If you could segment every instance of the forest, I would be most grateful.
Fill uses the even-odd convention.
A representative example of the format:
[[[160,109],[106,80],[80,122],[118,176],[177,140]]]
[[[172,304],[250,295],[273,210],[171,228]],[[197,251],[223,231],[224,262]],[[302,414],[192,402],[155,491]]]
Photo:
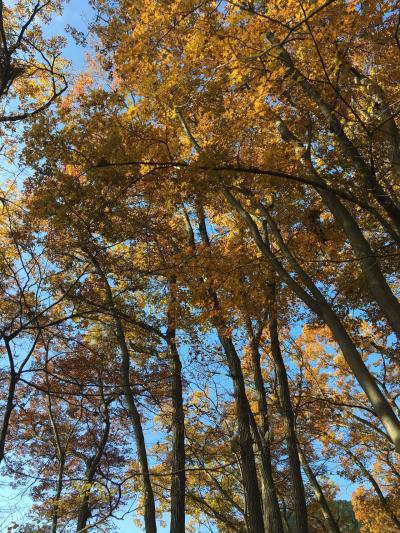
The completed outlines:
[[[0,0],[0,531],[6,533],[132,532],[157,533],[397,533],[400,527],[400,1],[388,0],[94,0],[83,2],[56,0]]]

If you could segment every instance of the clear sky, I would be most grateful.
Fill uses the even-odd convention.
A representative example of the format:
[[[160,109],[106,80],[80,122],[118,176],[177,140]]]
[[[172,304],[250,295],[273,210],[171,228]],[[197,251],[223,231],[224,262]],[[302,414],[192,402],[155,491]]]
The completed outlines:
[[[64,30],[68,25],[86,34],[88,29],[88,25],[92,17],[93,12],[86,0],[70,0],[65,6],[62,15],[55,17],[47,27],[47,32],[52,35],[63,35],[67,37],[68,43],[64,51],[63,56],[71,61],[74,70],[77,71],[84,69],[84,55],[88,50],[76,45],[72,37]]]

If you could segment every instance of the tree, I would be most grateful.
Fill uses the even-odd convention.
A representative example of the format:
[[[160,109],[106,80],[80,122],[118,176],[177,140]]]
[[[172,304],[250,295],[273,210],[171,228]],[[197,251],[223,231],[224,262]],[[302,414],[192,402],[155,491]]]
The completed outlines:
[[[22,115],[31,117],[24,133],[23,165],[30,170],[14,212],[6,201],[3,208],[16,219],[4,233],[4,285],[7,289],[4,342],[18,330],[4,378],[6,444],[5,469],[21,487],[30,456],[38,460],[31,492],[41,518],[36,527],[69,530],[113,526],[134,495],[135,509],[128,509],[140,528],[152,533],[168,513],[171,533],[207,527],[212,530],[262,533],[376,530],[380,520],[388,530],[400,530],[396,505],[400,432],[398,257],[400,238],[398,183],[400,157],[397,100],[399,25],[395,2],[294,1],[261,3],[169,2],[93,2],[96,13],[88,32],[94,37],[91,65],[64,97],[43,107],[21,95]],[[357,521],[348,502],[342,503],[337,478],[357,484],[352,500]],[[12,443],[28,443],[14,453]],[[41,290],[44,304],[35,301]]]

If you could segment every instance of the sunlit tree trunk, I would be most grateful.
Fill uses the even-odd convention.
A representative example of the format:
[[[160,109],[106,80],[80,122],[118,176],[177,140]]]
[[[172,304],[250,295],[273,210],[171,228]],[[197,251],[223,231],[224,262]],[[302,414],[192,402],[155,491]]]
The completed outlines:
[[[397,451],[400,451],[400,422],[389,403],[380,389],[376,381],[366,366],[354,343],[334,310],[329,304],[321,292],[291,253],[283,239],[278,227],[266,209],[262,209],[262,213],[266,216],[273,235],[283,255],[297,275],[302,284],[294,278],[272,252],[268,243],[264,241],[259,229],[248,211],[244,209],[240,202],[227,189],[223,189],[225,197],[247,224],[259,249],[280,277],[297,296],[319,317],[324,321],[331,331],[341,350],[345,359],[359,384],[365,393],[385,428]]]

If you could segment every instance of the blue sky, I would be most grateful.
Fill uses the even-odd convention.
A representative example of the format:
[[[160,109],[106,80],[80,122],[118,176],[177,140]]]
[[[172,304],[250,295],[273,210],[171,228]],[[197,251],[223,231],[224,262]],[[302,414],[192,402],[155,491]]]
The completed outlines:
[[[76,45],[71,35],[65,33],[65,29],[67,25],[85,33],[87,32],[88,25],[91,19],[93,12],[88,3],[84,0],[70,0],[65,6],[62,15],[55,17],[47,27],[47,32],[52,35],[63,35],[67,37],[68,43],[64,51],[63,56],[71,61],[73,65],[73,69],[77,71],[84,69],[84,57],[86,50],[81,47]]]

